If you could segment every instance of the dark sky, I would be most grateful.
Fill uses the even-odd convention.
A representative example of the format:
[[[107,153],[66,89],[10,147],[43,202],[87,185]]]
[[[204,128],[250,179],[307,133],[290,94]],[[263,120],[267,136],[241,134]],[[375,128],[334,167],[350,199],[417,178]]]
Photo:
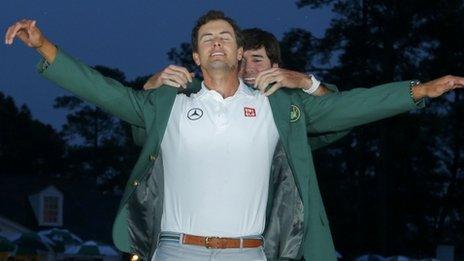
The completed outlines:
[[[190,1],[186,0],[139,0],[135,1],[111,0],[69,0],[63,1],[41,0],[0,0],[0,25],[2,33],[2,41],[8,26],[17,20],[24,18],[36,19],[39,27],[50,40],[89,65],[102,65],[123,70],[128,80],[158,71],[168,65],[167,54],[169,49],[189,40],[190,32],[196,19],[206,11],[212,9],[219,9],[236,20],[242,28],[259,27],[272,32],[280,39],[285,32],[292,28],[303,28],[310,31],[317,36],[322,36],[329,24],[332,15],[329,9],[317,10],[297,9],[295,1],[269,0]],[[30,108],[34,117],[59,129],[65,120],[65,112],[52,107],[54,98],[68,93],[38,76],[35,70],[35,66],[39,60],[39,55],[18,41],[12,46],[0,45],[0,91],[14,98],[18,105],[25,104]]]

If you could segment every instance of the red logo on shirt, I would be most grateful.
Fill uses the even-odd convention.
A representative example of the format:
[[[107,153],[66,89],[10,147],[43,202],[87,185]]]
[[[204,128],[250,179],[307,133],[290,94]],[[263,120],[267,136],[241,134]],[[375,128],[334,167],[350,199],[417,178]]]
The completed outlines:
[[[245,117],[256,117],[256,112],[254,108],[244,107],[244,113]]]

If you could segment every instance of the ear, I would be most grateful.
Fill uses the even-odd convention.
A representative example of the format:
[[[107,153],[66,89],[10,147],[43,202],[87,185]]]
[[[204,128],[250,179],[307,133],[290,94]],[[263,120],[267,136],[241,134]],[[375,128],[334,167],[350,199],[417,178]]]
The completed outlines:
[[[238,61],[241,61],[242,60],[244,51],[243,52],[243,47],[240,47],[237,51],[237,57]]]
[[[272,66],[272,68],[279,68],[279,64],[277,63],[273,63]]]
[[[200,61],[199,54],[197,52],[193,52],[192,56],[194,61],[198,67],[199,65],[200,67]]]

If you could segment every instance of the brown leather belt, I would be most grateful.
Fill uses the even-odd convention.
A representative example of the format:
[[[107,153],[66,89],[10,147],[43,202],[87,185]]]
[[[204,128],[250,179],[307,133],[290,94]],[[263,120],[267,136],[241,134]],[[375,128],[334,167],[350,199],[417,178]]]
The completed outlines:
[[[183,234],[182,241],[183,244],[195,245],[199,246],[203,246],[207,248],[221,249],[230,248],[240,248],[241,239],[233,238],[210,237],[206,237]],[[262,246],[262,239],[248,239],[242,238],[242,248],[256,248]]]

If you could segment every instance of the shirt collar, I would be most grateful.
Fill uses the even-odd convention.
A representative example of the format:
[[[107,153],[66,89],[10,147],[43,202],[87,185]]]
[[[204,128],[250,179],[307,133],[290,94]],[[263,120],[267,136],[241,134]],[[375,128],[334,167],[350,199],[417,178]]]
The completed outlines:
[[[248,96],[253,96],[253,90],[242,81],[243,80],[239,78],[239,85],[237,90],[235,94],[229,98],[241,96],[243,95]],[[205,94],[220,95],[217,91],[213,90],[210,90],[204,83],[204,81],[202,81],[201,85],[201,89],[198,93],[198,97],[204,96]]]

